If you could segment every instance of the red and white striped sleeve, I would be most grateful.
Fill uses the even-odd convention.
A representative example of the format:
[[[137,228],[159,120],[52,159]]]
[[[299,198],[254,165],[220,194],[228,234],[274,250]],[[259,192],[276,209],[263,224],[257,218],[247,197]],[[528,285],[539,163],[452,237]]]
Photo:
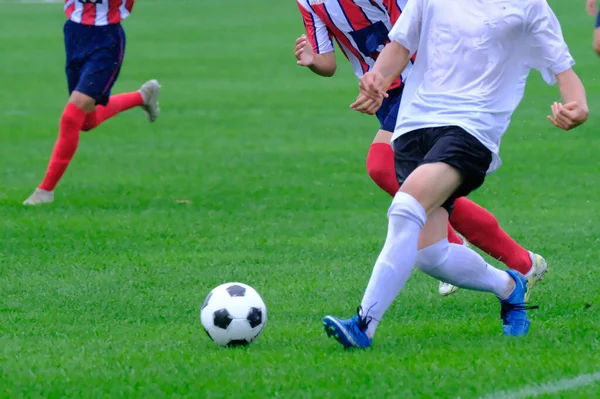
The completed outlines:
[[[311,8],[307,0],[297,0],[298,6],[303,18],[307,36],[313,48],[313,50],[317,55],[334,51],[331,32],[329,30],[326,25]]]
[[[383,0],[384,5],[390,17],[391,24],[394,25],[397,21],[406,5],[407,1],[405,0]]]

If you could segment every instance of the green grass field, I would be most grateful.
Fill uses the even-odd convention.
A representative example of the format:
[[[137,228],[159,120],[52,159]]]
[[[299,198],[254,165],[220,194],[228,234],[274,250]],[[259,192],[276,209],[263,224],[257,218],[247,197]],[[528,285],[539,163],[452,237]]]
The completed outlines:
[[[156,77],[163,83],[161,119],[149,126],[140,110],[125,114],[82,136],[80,148],[50,207],[26,208],[20,205],[43,176],[67,93],[63,73],[62,4],[27,4],[5,0],[0,1],[0,161],[0,398],[151,398],[174,397],[215,398],[529,398],[600,398],[598,377],[572,389],[557,381],[600,371],[600,221],[600,139],[596,133],[600,103],[599,61],[591,49],[592,20],[578,2],[552,1],[588,92],[591,116],[586,127],[567,133],[555,129],[544,119],[559,92],[533,74],[524,100],[503,143],[503,165],[472,198],[496,214],[504,227],[523,245],[544,255],[553,269],[532,299],[541,308],[531,313],[532,329],[525,339],[508,339],[502,335],[498,302],[492,296],[463,291],[445,300],[436,293],[437,282],[416,272],[380,326],[373,349],[346,353],[323,333],[320,319],[328,313],[351,316],[361,297],[385,236],[389,197],[375,187],[364,170],[365,154],[377,128],[376,119],[355,113],[347,107],[356,95],[356,80],[343,62],[334,79],[321,79],[296,66],[291,48],[304,27],[294,1],[139,0],[132,18],[126,22],[129,51],[115,92],[135,90],[145,80]],[[247,349],[221,349],[208,340],[199,321],[199,307],[211,288],[227,281],[242,281],[259,290],[269,308],[269,321],[263,336]],[[555,389],[536,390],[544,382]]]

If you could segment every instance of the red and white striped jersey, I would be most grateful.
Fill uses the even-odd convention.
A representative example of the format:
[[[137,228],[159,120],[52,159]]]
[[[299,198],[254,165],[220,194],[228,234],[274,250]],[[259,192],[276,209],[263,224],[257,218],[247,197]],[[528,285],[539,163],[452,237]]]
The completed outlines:
[[[103,26],[111,24],[117,24],[129,16],[133,8],[135,0],[65,0],[65,4],[64,8],[67,16],[71,21],[85,25],[98,26]]]
[[[350,62],[357,77],[359,78],[373,66],[377,57],[385,44],[389,42],[387,35],[401,14],[408,0],[297,0],[300,11],[302,15],[307,35],[315,53],[320,54],[334,51],[332,37],[336,41],[340,49]],[[402,76],[407,76],[413,64],[409,63]],[[398,87],[402,82],[399,78],[390,88]]]

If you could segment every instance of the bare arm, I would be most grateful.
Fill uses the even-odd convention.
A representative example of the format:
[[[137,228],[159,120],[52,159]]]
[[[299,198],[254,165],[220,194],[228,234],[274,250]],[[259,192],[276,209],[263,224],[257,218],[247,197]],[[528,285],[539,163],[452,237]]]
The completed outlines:
[[[562,99],[564,103],[576,102],[582,106],[587,112],[588,108],[585,89],[580,79],[573,69],[570,69],[557,75],[556,76]]]
[[[403,72],[410,59],[409,50],[397,42],[393,41],[387,44],[379,56],[372,70],[375,73],[381,74],[385,81],[391,80],[390,84]]]
[[[312,9],[305,0],[299,1],[297,3],[302,16],[304,25],[307,32],[296,39],[294,52],[298,65],[309,68],[315,74],[326,77],[334,76],[337,66],[332,39],[332,35],[327,26]]]
[[[318,54],[314,53],[313,47],[310,43],[306,35],[303,35],[296,40],[295,51],[295,55],[297,59],[297,64],[301,66],[307,67],[314,73],[321,76],[328,77],[333,76],[337,68],[337,65],[334,51]]]
[[[332,77],[335,73],[337,66],[336,60],[334,51],[328,53],[315,55],[313,61],[312,65],[308,66],[311,71],[321,76],[326,77]]]
[[[587,102],[585,89],[581,81],[572,68],[566,71],[558,74],[556,77],[564,104],[556,103],[552,104],[552,115],[547,118],[556,126],[564,130],[570,130],[584,123],[587,119],[589,114],[589,110]]]
[[[306,66],[314,73],[321,76],[326,77],[331,77],[335,74],[337,67],[336,59],[334,51],[329,53],[319,54],[314,54],[313,58],[312,63]]]
[[[597,14],[596,5],[596,0],[587,0],[586,3],[586,9],[589,15],[594,16],[598,15]]]
[[[384,86],[387,91],[389,88],[394,82],[402,73],[405,69],[408,64],[409,60],[408,58],[405,63],[404,63],[394,72],[384,79]]]
[[[313,64],[308,67],[313,72],[324,77],[331,77],[336,73],[337,65],[334,51],[329,53],[321,54],[315,56]]]

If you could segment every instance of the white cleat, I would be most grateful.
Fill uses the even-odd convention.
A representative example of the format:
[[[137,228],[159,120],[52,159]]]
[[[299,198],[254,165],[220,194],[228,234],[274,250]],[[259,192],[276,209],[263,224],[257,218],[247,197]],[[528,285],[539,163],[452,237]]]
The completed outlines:
[[[141,94],[144,101],[144,105],[142,106],[147,116],[149,122],[154,122],[158,117],[160,113],[160,108],[159,104],[158,99],[160,92],[161,86],[157,80],[150,80],[142,85],[139,91]]]
[[[533,287],[539,282],[543,280],[545,275],[548,271],[548,266],[546,260],[542,256],[529,251],[529,253],[532,263],[532,269],[524,276],[528,281],[528,289],[525,295],[525,302],[529,301],[530,294]]]
[[[459,288],[451,284],[440,281],[439,286],[439,294],[443,296],[448,296],[458,291]]]
[[[451,284],[443,282],[440,281],[439,286],[439,294],[442,296],[448,296],[458,291],[459,287],[454,286]],[[463,243],[462,245],[468,248],[470,247],[470,245],[466,239],[461,235],[458,233],[456,233],[461,239]]]
[[[52,203],[54,200],[54,191],[48,191],[38,188],[36,188],[34,192],[22,203],[25,205],[33,205],[33,206],[42,204],[47,203]]]

